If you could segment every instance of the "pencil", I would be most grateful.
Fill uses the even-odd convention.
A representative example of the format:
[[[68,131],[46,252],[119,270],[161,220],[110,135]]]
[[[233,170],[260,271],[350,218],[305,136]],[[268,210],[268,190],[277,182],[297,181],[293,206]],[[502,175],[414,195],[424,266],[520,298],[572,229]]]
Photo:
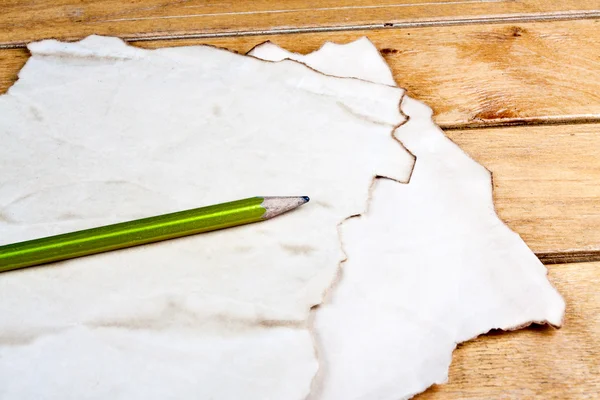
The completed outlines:
[[[275,217],[296,208],[309,201],[308,196],[298,197],[256,197],[136,220],[27,241],[0,246],[0,272],[2,272],[125,248],[246,224],[262,221]]]

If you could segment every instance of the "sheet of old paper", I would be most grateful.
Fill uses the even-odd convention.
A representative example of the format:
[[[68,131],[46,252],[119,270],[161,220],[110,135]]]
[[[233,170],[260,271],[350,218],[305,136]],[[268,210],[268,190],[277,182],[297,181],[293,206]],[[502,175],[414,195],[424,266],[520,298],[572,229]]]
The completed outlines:
[[[0,397],[4,399],[154,399],[179,398],[260,399],[303,399],[308,393],[318,363],[306,323],[310,308],[321,301],[343,257],[336,226],[346,218],[365,211],[369,188],[376,175],[407,182],[415,159],[390,134],[405,119],[398,109],[403,90],[358,80],[328,77],[296,62],[272,63],[206,46],[146,50],[130,47],[118,39],[93,36],[76,43],[45,41],[29,45],[32,55],[7,95],[0,96],[0,240],[3,244],[258,195],[310,195],[313,201],[295,212],[258,224],[3,274],[0,278]]]
[[[431,108],[405,95],[401,108],[408,121],[395,131],[395,136],[417,158],[409,185],[380,178],[374,188],[368,212],[343,223],[340,229],[347,259],[343,264],[339,280],[326,301],[316,309],[313,328],[317,337],[320,370],[310,399],[405,399],[421,392],[434,383],[445,383],[454,345],[495,329],[516,329],[535,322],[561,326],[565,303],[546,278],[547,270],[518,236],[499,220],[494,209],[490,173],[455,146],[431,120]],[[320,50],[305,56],[288,52],[271,43],[266,43],[253,49],[250,55],[271,60],[295,59],[334,75],[355,77],[391,85],[395,84],[387,66],[371,42],[364,38],[347,45],[326,44]]]

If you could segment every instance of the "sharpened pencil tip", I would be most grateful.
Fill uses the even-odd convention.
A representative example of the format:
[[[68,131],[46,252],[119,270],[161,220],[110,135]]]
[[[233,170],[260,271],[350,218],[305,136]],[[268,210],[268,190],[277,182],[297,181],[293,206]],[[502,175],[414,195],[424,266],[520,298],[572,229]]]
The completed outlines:
[[[262,207],[265,209],[265,213],[262,217],[262,219],[269,219],[276,216],[292,210],[305,204],[310,200],[308,196],[288,196],[286,197],[263,197]]]

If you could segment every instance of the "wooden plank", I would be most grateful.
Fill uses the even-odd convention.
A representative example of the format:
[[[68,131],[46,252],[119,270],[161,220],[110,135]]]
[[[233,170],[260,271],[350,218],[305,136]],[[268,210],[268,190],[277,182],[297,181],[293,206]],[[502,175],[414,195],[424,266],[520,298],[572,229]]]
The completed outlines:
[[[493,172],[495,206],[499,216],[514,230],[522,236],[525,241],[545,263],[600,260],[600,174],[600,124],[574,125],[536,126],[454,131],[446,132],[449,137],[476,160]]]
[[[487,21],[549,19],[592,17],[600,16],[600,0],[564,0],[560,2],[548,0],[381,0],[375,3],[367,0],[295,0],[279,1],[261,0],[229,1],[219,0],[207,2],[203,0],[140,0],[132,1],[110,0],[87,1],[73,0],[43,0],[24,3],[20,0],[4,0],[0,6],[0,45],[21,45],[26,42],[46,38],[77,39],[92,33],[130,38],[163,38],[185,36],[235,35],[240,33],[292,32],[340,29],[350,27],[354,29],[390,26],[441,25],[456,23],[470,23]]]
[[[0,94],[5,93],[8,89],[17,79],[19,70],[23,67],[29,56],[28,52],[23,49],[2,49],[0,52]]]
[[[150,48],[206,43],[245,52],[264,40],[271,40],[291,50],[304,53],[317,50],[326,40],[345,43],[366,35],[377,45],[392,69],[399,84],[407,89],[410,95],[427,103],[434,109],[436,122],[445,129],[484,126],[498,126],[515,124],[568,122],[575,123],[600,121],[600,41],[597,34],[600,29],[600,20],[580,20],[565,22],[479,25],[405,29],[354,31],[284,35],[245,36],[222,38],[135,42],[139,46]],[[4,91],[15,74],[14,67],[20,65],[27,53],[4,49],[19,61],[0,62],[0,91]]]
[[[600,262],[550,266],[549,278],[565,299],[567,305],[564,325],[560,330],[536,327],[513,332],[495,332],[459,346],[453,356],[448,385],[435,386],[414,400],[457,399],[585,399],[596,399],[600,390],[600,312]]]

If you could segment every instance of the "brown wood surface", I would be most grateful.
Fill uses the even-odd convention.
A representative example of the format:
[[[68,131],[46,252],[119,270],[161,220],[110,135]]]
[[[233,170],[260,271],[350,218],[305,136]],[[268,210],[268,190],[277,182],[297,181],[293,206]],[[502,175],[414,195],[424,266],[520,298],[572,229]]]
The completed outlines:
[[[380,49],[393,71],[399,85],[406,88],[411,96],[426,102],[434,109],[436,123],[446,129],[531,123],[600,122],[600,38],[597,33],[600,29],[600,20],[587,20],[508,24],[490,24],[404,29],[389,29],[337,32],[209,38],[201,39],[144,41],[134,45],[150,48],[198,44],[210,44],[245,52],[258,43],[269,40],[293,51],[304,53],[318,49],[327,40],[342,44],[367,35]],[[0,91],[6,90],[28,55],[25,49],[0,50]]]
[[[473,158],[493,172],[495,206],[499,215],[511,228],[517,232],[545,263],[600,260],[600,124],[582,124],[576,125],[526,126],[500,128],[453,130],[445,133]]]
[[[447,384],[434,387],[414,399],[419,400],[449,399],[535,399],[598,399],[600,395],[600,333],[600,262],[556,265],[549,267],[549,278],[564,297],[567,304],[564,326],[558,330],[547,327],[533,327],[513,332],[494,332],[461,345],[455,350]]]
[[[139,0],[133,1],[111,0],[82,1],[78,0],[41,0],[37,1],[3,0],[0,16],[0,45],[19,45],[32,40],[51,37],[66,39],[75,39],[92,33],[133,38],[164,38],[182,36],[232,35],[241,33],[274,32],[290,32],[368,27],[429,25],[464,23],[511,18],[519,20],[569,18],[598,16],[600,12],[600,0],[565,0],[561,1],[543,0],[380,0],[376,2],[364,0],[291,0],[281,1],[259,0],[230,1],[176,0]]]
[[[23,48],[8,49],[41,38],[78,39],[92,33],[119,36],[147,48],[207,43],[243,52],[268,39],[293,51],[308,52],[317,49],[327,40],[344,43],[366,35],[376,44],[393,70],[396,80],[411,96],[424,101],[434,108],[436,122],[447,130],[447,135],[494,174],[494,194],[498,213],[546,263],[580,262],[550,266],[550,278],[567,301],[566,323],[562,329],[532,328],[510,333],[492,333],[460,346],[454,355],[449,384],[430,389],[418,399],[456,399],[525,398],[564,399],[600,398],[600,263],[583,263],[600,259],[600,122],[600,74],[600,0],[383,0],[376,2],[362,0],[282,1],[118,0],[43,0],[37,1],[5,0],[0,3],[0,93],[4,92],[15,80],[29,53]]]

